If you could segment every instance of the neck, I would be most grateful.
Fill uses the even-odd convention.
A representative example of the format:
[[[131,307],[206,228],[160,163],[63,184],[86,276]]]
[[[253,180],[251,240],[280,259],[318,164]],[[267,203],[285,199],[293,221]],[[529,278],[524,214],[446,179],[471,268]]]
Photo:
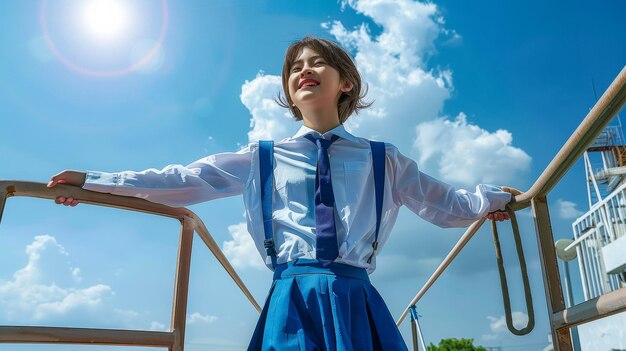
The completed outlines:
[[[319,132],[319,133],[323,134],[333,129],[341,124],[339,120],[338,112],[335,108],[334,111],[301,111],[302,113],[304,125]]]

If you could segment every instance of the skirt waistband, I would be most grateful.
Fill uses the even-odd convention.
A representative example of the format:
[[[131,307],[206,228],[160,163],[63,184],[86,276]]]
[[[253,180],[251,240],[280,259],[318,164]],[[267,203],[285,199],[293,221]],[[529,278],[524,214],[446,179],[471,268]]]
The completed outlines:
[[[363,280],[369,282],[369,276],[365,268],[354,267],[350,265],[332,262],[329,266],[325,267],[318,261],[314,259],[296,259],[296,260],[281,264],[276,265],[273,278],[275,280],[287,277],[312,274],[331,275],[346,277]]]

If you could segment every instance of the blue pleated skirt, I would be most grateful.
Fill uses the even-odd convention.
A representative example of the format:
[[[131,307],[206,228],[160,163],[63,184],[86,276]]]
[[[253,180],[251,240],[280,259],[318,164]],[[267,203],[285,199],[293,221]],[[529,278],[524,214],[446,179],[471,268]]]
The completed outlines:
[[[253,350],[307,350],[347,351],[358,350],[408,350],[383,299],[371,284],[366,269],[335,263],[325,268],[316,260],[306,259],[298,259],[289,263],[276,266],[273,283],[258,322],[248,349]]]

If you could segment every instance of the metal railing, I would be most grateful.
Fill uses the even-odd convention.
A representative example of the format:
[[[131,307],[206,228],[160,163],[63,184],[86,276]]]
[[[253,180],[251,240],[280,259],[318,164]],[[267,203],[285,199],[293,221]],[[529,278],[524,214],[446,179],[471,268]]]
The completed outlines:
[[[585,267],[580,270],[581,280],[583,287],[584,299],[587,300],[618,289],[621,285],[618,276],[613,274],[609,275],[611,267],[605,267],[605,247],[612,245],[620,238],[626,235],[626,184],[622,184],[607,197],[597,203],[586,213],[575,221],[572,225],[574,233],[574,242],[564,250],[575,250],[580,259],[578,263]]]
[[[193,237],[194,232],[196,232],[258,312],[262,311],[260,307],[197,215],[186,208],[174,208],[154,203],[141,199],[88,191],[75,186],[59,185],[49,188],[43,183],[20,181],[0,180],[0,222],[7,198],[14,196],[32,197],[53,200],[60,196],[77,198],[83,203],[136,211],[178,219],[181,224],[174,289],[170,332],[123,330],[87,328],[43,327],[27,326],[0,326],[0,343],[86,344],[126,346],[166,347],[171,351],[183,351],[184,345],[190,266]]]
[[[516,196],[509,205],[514,212],[531,206],[535,224],[548,311],[554,351],[572,351],[572,343],[569,329],[575,326],[612,315],[626,310],[626,288],[622,288],[577,305],[566,308],[560,280],[547,200],[547,195],[601,133],[626,102],[626,65],[620,72],[605,92],[528,191]],[[417,303],[446,269],[486,220],[482,218],[471,225],[402,313],[397,322],[398,326],[403,322],[411,307]]]
[[[167,347],[173,351],[182,351],[184,347],[185,323],[192,239],[195,230],[256,309],[260,311],[259,306],[223,254],[201,220],[192,212],[184,208],[173,208],[140,199],[93,192],[70,186],[59,185],[48,189],[44,183],[17,181],[0,181],[0,221],[6,198],[13,196],[28,196],[53,200],[59,196],[79,198],[84,203],[144,212],[178,219],[182,225],[179,247],[171,327],[169,332],[139,331],[78,328],[0,326],[0,343],[49,343],[151,346]],[[535,223],[553,343],[556,351],[573,350],[569,328],[618,313],[626,310],[626,287],[566,309],[558,269],[546,196],[580,157],[622,107],[626,101],[626,68],[625,66],[607,90],[529,190],[515,197],[509,205],[512,212],[531,206]],[[440,276],[483,224],[486,219],[482,218],[471,225],[400,316],[396,324],[400,325],[413,305],[417,303]]]

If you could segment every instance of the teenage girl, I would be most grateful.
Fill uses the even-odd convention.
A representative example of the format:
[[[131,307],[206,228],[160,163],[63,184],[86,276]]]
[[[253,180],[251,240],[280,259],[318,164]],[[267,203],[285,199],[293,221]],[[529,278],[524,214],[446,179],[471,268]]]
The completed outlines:
[[[161,170],[149,169],[141,172],[127,171],[117,173],[64,171],[51,177],[49,188],[58,183],[80,186],[84,189],[140,198],[172,206],[183,206],[224,197],[243,194],[248,228],[260,254],[274,274],[274,279],[248,350],[407,350],[406,346],[384,301],[369,281],[368,275],[376,268],[376,255],[388,239],[400,207],[404,205],[421,217],[440,227],[464,227],[483,217],[498,221],[510,219],[503,208],[519,190],[479,183],[474,193],[455,188],[421,172],[414,161],[406,157],[392,144],[371,142],[345,131],[343,124],[352,114],[370,105],[363,101],[364,93],[360,76],[349,54],[333,41],[306,36],[288,47],[282,72],[283,94],[278,103],[289,109],[295,118],[304,122],[295,135],[275,143],[255,142],[237,152],[211,155],[188,165],[169,165]],[[58,197],[55,202],[76,207],[79,199]]]

